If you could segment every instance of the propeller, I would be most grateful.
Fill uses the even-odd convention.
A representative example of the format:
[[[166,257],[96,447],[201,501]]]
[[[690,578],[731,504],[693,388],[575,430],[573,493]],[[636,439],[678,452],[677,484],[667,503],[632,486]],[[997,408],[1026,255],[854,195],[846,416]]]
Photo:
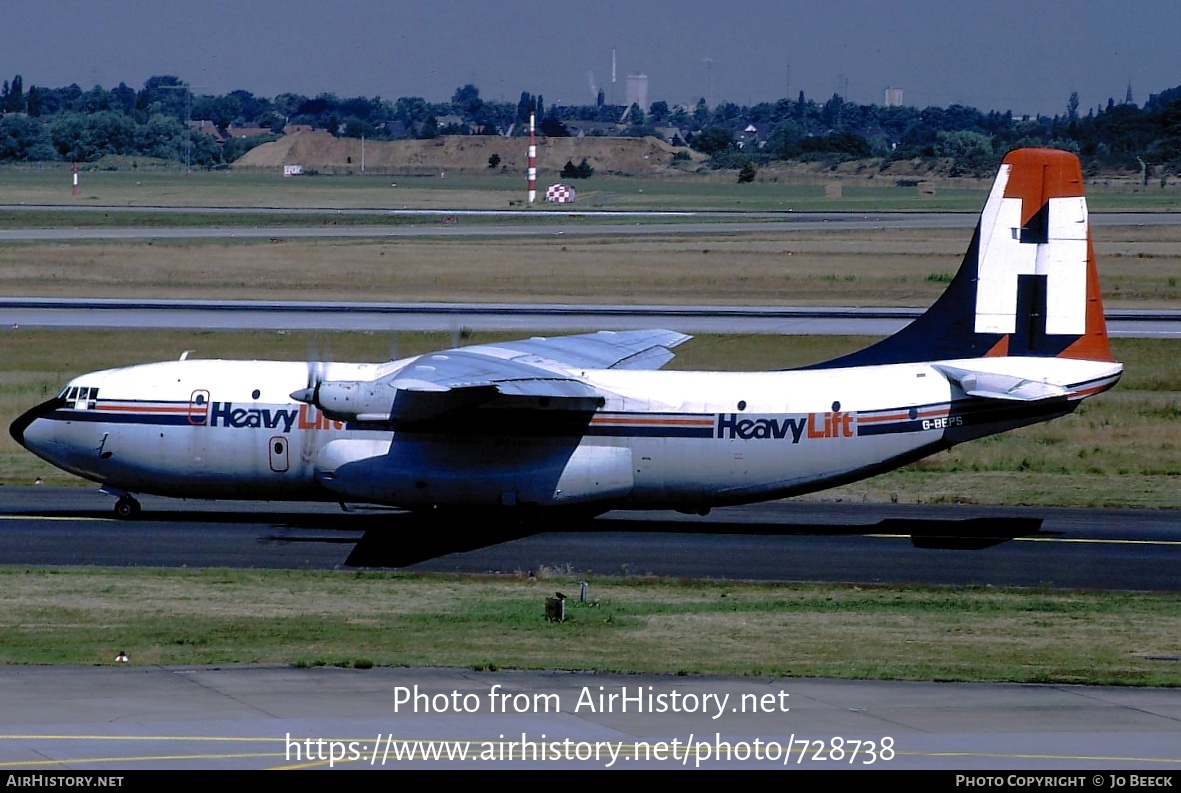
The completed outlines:
[[[323,371],[322,362],[308,359],[307,364],[307,376],[305,388],[293,392],[289,395],[294,400],[312,405],[318,405],[319,392],[323,379]]]
[[[323,359],[321,345],[316,336],[309,340],[306,361],[306,375],[305,388],[290,394],[291,398],[317,408],[320,389],[325,377],[326,367]],[[319,429],[320,420],[318,416],[309,428],[302,429],[301,457],[304,463],[312,463],[319,452]]]

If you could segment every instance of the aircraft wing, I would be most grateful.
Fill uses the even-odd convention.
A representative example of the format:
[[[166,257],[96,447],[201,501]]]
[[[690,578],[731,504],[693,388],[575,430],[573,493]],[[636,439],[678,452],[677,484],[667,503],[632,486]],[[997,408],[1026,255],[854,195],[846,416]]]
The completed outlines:
[[[406,367],[389,376],[396,382],[403,382],[408,390],[426,390],[492,386],[502,394],[524,396],[591,396],[595,391],[570,376],[575,371],[593,369],[658,369],[675,357],[670,348],[690,339],[687,335],[664,330],[643,330],[622,332],[601,331],[596,333],[548,338],[538,337],[510,342],[458,348],[421,356]]]
[[[621,332],[603,331],[587,334],[556,337],[538,337],[504,343],[458,348],[465,352],[504,358],[507,353],[515,360],[538,365],[544,368],[575,369],[658,369],[675,357],[670,349],[690,339],[688,335],[666,330],[655,329]]]
[[[291,396],[296,399],[318,405],[329,417],[382,422],[414,422],[482,404],[498,396],[544,399],[546,409],[592,410],[602,403],[602,394],[576,377],[577,371],[591,369],[658,369],[674,357],[670,349],[691,337],[664,329],[618,332],[603,332],[456,348],[420,356],[396,372],[369,382],[326,381]]]

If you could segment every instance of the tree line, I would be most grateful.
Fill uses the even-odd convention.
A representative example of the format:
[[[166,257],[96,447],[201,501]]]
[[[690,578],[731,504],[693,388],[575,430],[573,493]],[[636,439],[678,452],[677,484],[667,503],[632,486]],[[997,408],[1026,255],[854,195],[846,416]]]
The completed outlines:
[[[1089,172],[1112,168],[1181,175],[1181,86],[1153,95],[1143,107],[1111,99],[1104,105],[1079,114],[1077,93],[1070,95],[1063,115],[1016,118],[1009,112],[983,112],[957,104],[946,108],[883,107],[850,103],[835,95],[824,104],[800,98],[746,108],[719,105],[708,124],[689,142],[697,149],[711,155],[714,161],[737,166],[747,161],[794,160],[819,160],[833,163],[855,159],[876,158],[886,161],[939,158],[949,161],[951,175],[987,176],[995,170],[1004,154],[1013,149],[1029,146],[1059,148],[1079,154]],[[763,124],[769,129],[765,144],[755,152],[739,146],[732,132],[735,118]]]
[[[1078,152],[1088,169],[1116,168],[1163,174],[1181,174],[1181,86],[1154,95],[1142,106],[1113,100],[1081,113],[1077,93],[1068,98],[1062,115],[1015,118],[1011,112],[983,112],[966,106],[916,108],[853,104],[836,94],[821,103],[804,95],[746,107],[726,102],[710,109],[702,99],[692,108],[655,101],[647,109],[606,104],[602,96],[592,105],[547,105],[542,96],[523,91],[517,103],[488,101],[470,84],[457,88],[449,102],[431,103],[421,97],[375,98],[285,93],[268,99],[240,89],[221,95],[196,94],[176,76],[152,76],[138,91],[122,83],[111,89],[26,87],[20,74],[0,88],[0,162],[61,161],[92,162],[108,155],[133,155],[185,162],[204,168],[225,166],[254,146],[278,136],[290,125],[306,125],[342,136],[376,139],[430,138],[442,135],[525,135],[530,114],[536,114],[540,134],[561,137],[577,127],[582,134],[657,135],[706,153],[715,167],[737,168],[778,160],[827,162],[873,158],[883,161],[941,158],[953,174],[987,176],[1010,148],[1046,145]],[[218,137],[189,129],[198,120],[222,132]],[[250,137],[227,136],[230,127],[255,129]]]

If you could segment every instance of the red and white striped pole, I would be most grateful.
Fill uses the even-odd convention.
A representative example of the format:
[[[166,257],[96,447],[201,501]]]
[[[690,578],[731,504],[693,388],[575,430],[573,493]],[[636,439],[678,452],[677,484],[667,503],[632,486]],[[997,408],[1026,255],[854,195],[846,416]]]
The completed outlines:
[[[72,195],[76,197],[78,195],[79,179],[78,169],[76,161],[74,161],[72,169]]]
[[[535,113],[531,110],[530,117],[527,177],[528,183],[527,199],[530,206],[535,203],[536,193],[536,153],[535,130]]]

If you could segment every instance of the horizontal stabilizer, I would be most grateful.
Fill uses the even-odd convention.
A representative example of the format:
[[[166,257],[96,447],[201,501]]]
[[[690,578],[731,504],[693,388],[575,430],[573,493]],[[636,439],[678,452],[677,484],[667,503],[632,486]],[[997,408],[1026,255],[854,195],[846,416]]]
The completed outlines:
[[[969,396],[981,398],[1028,402],[1067,397],[1068,391],[1061,386],[1002,373],[967,370],[950,366],[938,364],[934,367]]]

